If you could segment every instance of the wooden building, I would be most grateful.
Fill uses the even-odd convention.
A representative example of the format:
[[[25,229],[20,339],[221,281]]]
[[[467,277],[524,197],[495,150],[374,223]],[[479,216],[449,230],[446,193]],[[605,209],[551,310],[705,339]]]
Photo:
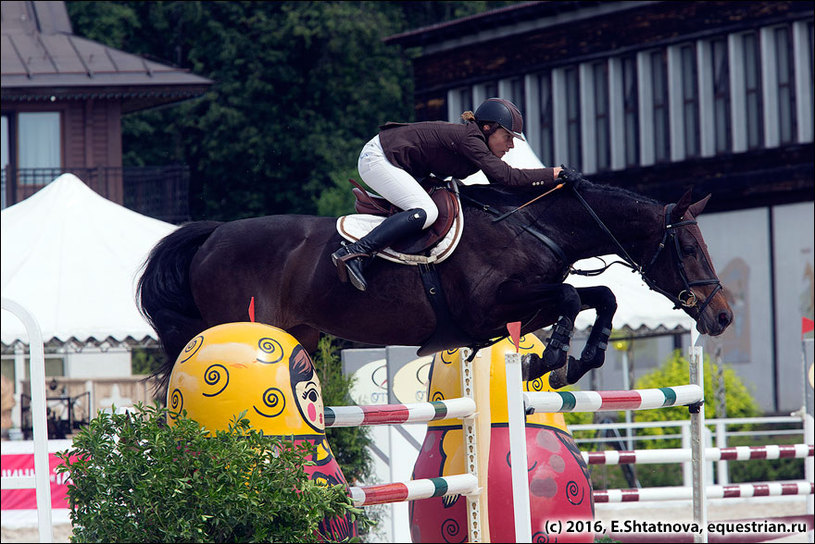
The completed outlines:
[[[72,172],[105,197],[143,213],[168,221],[189,219],[184,165],[155,168],[122,168],[121,115],[201,96],[213,82],[180,69],[155,62],[74,35],[64,2],[30,1],[3,1],[2,5],[2,207],[7,207],[26,198],[64,172]]]
[[[676,201],[689,186],[697,197],[713,195],[700,221],[716,266],[736,312],[736,322],[722,337],[707,340],[708,354],[720,352],[756,390],[758,401],[768,411],[796,410],[800,406],[801,362],[800,319],[813,314],[813,3],[789,1],[717,1],[695,2],[647,1],[546,1],[526,2],[385,38],[387,43],[401,47],[413,60],[415,111],[418,120],[458,120],[462,111],[475,109],[486,97],[499,96],[514,101],[525,116],[524,136],[544,164],[573,166],[594,181],[624,187],[666,202]],[[606,388],[620,387],[620,369],[605,365]],[[656,348],[640,355],[640,365],[653,366],[666,352]]]

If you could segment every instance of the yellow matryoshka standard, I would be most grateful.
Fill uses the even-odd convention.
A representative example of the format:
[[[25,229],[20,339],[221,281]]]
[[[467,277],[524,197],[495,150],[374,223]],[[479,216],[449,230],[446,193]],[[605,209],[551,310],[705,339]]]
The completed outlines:
[[[230,419],[244,410],[253,427],[266,435],[293,438],[296,444],[306,441],[314,447],[311,459],[316,465],[303,467],[310,478],[328,485],[348,485],[326,439],[324,421],[324,410],[320,382],[310,357],[295,338],[281,329],[260,323],[240,322],[219,325],[206,330],[190,341],[176,360],[170,377],[168,391],[168,408],[177,414],[186,409],[188,416],[211,431],[227,429]],[[319,532],[329,540],[344,541],[357,535],[356,524],[346,518],[324,519]]]

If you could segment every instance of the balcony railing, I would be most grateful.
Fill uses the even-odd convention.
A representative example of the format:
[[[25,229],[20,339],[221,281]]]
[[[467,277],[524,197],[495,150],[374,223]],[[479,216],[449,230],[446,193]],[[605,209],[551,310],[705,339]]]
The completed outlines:
[[[166,166],[77,168],[22,168],[18,169],[7,167],[2,171],[2,204],[3,208],[20,202],[48,184],[63,173],[72,173],[97,193],[136,212],[164,221],[178,224],[189,220],[189,168],[185,165],[177,164]]]

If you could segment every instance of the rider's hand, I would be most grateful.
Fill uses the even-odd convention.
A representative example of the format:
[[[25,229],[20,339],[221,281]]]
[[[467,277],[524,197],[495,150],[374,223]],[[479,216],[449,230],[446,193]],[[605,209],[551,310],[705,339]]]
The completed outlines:
[[[573,186],[576,190],[582,182],[586,181],[580,172],[561,164],[561,170],[557,177],[558,180],[564,183],[566,187]]]

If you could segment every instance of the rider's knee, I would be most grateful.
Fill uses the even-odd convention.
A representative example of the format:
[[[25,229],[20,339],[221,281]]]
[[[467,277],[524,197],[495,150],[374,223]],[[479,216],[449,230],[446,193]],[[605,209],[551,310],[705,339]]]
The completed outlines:
[[[423,206],[422,209],[425,212],[426,216],[423,228],[424,229],[428,228],[431,225],[437,220],[439,213],[437,208],[434,204],[430,206]]]

